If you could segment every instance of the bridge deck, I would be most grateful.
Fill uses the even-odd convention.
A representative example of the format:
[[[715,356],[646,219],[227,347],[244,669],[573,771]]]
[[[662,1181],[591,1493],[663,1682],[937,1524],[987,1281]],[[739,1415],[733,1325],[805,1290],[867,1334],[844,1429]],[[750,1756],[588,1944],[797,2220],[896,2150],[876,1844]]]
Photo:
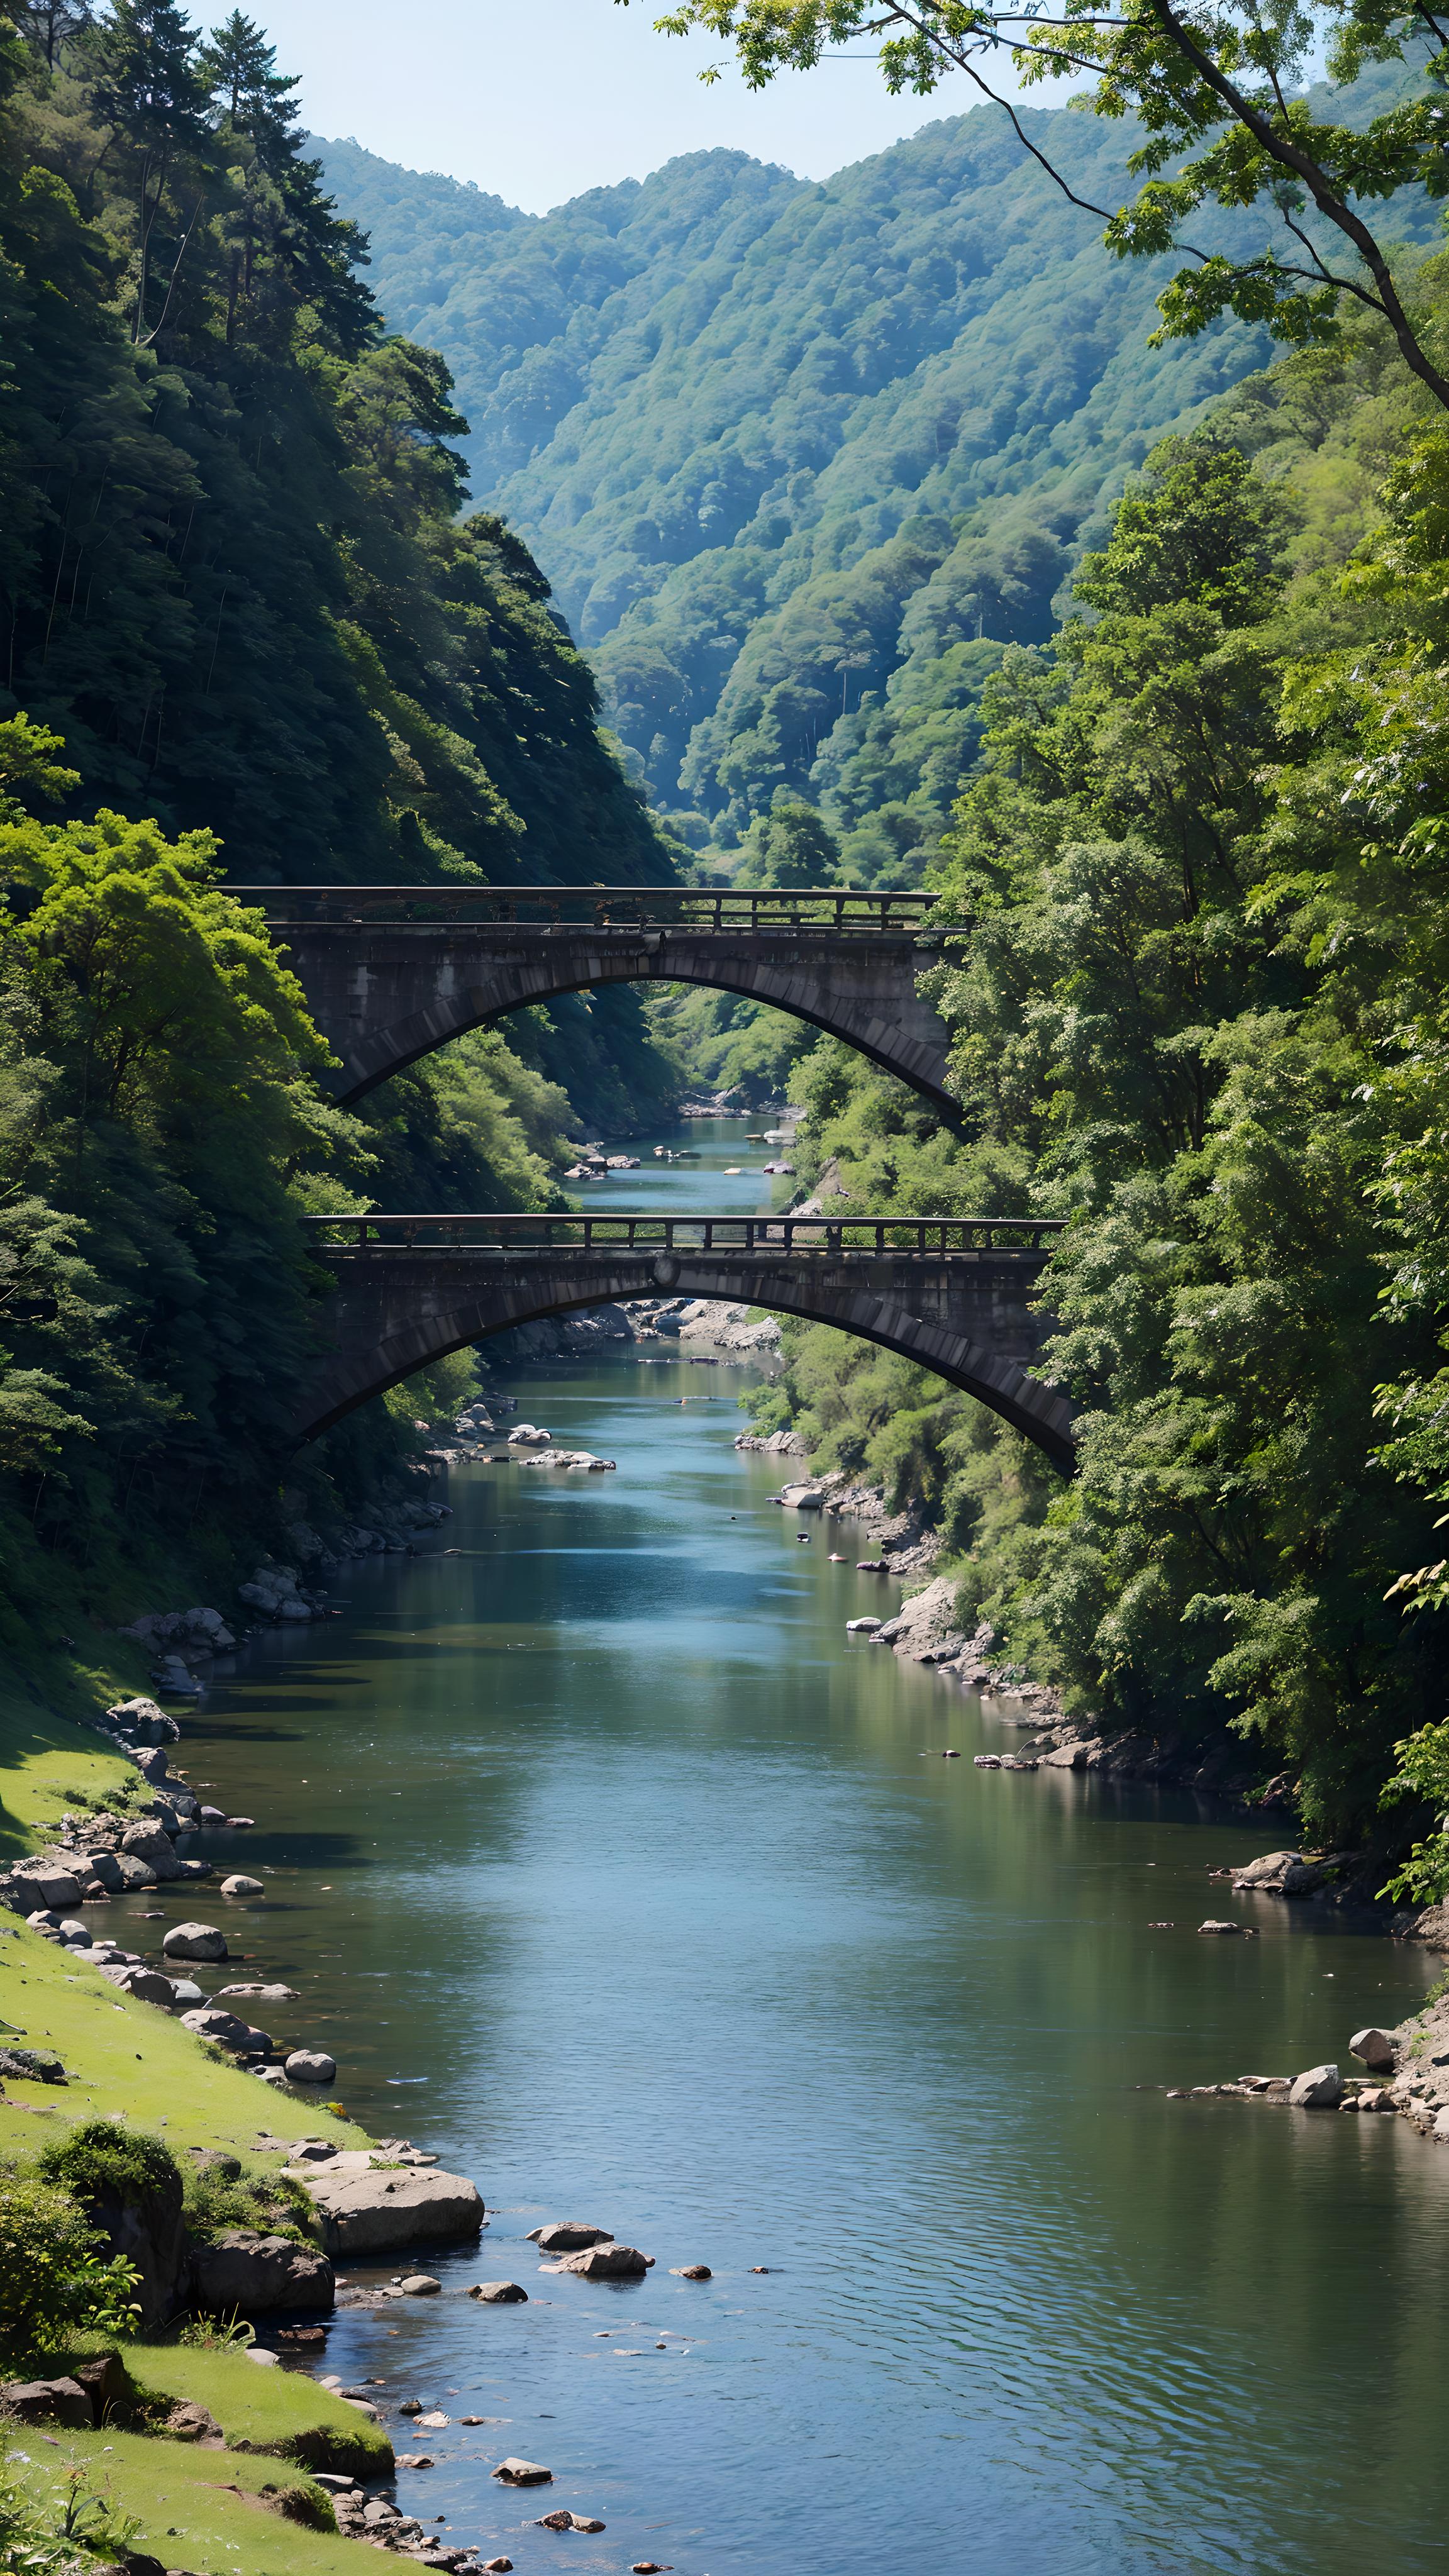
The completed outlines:
[[[317,1249],[383,1251],[451,1250],[519,1255],[532,1251],[770,1253],[792,1259],[815,1256],[834,1262],[852,1256],[930,1262],[1019,1254],[1041,1265],[1067,1221],[1032,1217],[930,1217],[878,1220],[854,1217],[746,1216],[698,1212],[682,1215],[630,1212],[565,1215],[509,1212],[505,1214],[343,1214],[303,1218]]]
[[[668,887],[503,887],[486,885],[289,887],[231,884],[225,889],[239,902],[262,909],[271,927],[322,927],[484,925],[606,930],[672,929],[735,934],[820,933],[876,938],[894,933],[919,941],[923,931],[964,930],[965,922],[941,908],[940,899],[929,890],[889,893],[857,888],[745,890]]]

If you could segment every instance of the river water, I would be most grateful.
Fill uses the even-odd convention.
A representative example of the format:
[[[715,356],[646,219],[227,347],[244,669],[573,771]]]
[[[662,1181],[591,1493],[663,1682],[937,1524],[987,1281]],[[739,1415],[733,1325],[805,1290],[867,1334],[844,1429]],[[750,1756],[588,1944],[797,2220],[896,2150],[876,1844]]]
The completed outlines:
[[[648,2558],[688,2576],[844,2576],[900,2564],[933,2576],[1027,2565],[1051,2575],[1442,2568],[1449,2483],[1442,2400],[1449,2349],[1449,2160],[1398,2122],[1165,2099],[1160,2087],[1347,2059],[1347,2033],[1417,2002],[1433,1963],[1208,1882],[1273,1839],[1184,1797],[1060,1774],[978,1773],[969,1755],[1015,1738],[960,1688],[845,1635],[845,1620],[900,1596],[854,1568],[855,1546],[772,1505],[778,1465],[733,1451],[742,1372],[624,1357],[513,1370],[522,1413],[618,1464],[610,1477],[465,1467],[450,1480],[454,1517],[416,1560],[373,1559],[335,1578],[341,1621],[261,1637],[187,1727],[187,1766],[258,1828],[216,1839],[214,1857],[261,1868],[270,1892],[245,1927],[254,1968],[300,1987],[294,2030],[336,2053],[340,2096],[377,2133],[408,2135],[478,2181],[492,2216],[481,2247],[428,2258],[445,2295],[338,2317],[326,2366],[443,2408],[429,2470],[400,2474],[399,2501],[525,2570],[619,2571]],[[601,2224],[657,2258],[643,2285],[587,2283],[543,2271],[526,2231],[555,2216]],[[716,1204],[722,1161],[747,1154],[738,1127],[710,1139],[703,1170],[631,1175],[619,1203]],[[552,2467],[549,2490],[501,2491],[488,2472],[508,2452]],[[550,2535],[534,2519],[559,2503],[605,2519],[604,2536]],[[520,2280],[530,2304],[481,2308],[457,2294],[475,2278]],[[1257,1923],[1257,1941],[1200,1939],[1208,1913]],[[704,2261],[713,2280],[685,2283],[669,2267]]]

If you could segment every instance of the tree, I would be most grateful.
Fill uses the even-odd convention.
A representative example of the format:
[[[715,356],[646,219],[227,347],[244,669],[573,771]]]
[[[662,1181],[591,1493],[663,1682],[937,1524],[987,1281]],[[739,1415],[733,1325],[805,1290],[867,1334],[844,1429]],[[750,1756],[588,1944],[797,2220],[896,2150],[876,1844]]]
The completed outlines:
[[[734,881],[738,886],[753,888],[802,887],[822,888],[839,884],[839,845],[815,809],[799,801],[781,798],[768,814],[757,819],[745,844],[745,856]]]
[[[655,22],[670,35],[704,30],[732,42],[749,86],[763,87],[783,69],[814,69],[832,47],[878,36],[880,66],[889,91],[929,95],[949,70],[961,70],[1009,115],[1022,144],[1074,203],[1103,218],[1105,243],[1120,257],[1183,253],[1197,265],[1181,269],[1159,299],[1163,336],[1193,337],[1228,309],[1299,345],[1329,337],[1344,297],[1386,320],[1407,366],[1446,408],[1449,386],[1397,291],[1386,249],[1357,207],[1417,186],[1436,199],[1449,192],[1443,97],[1449,85],[1449,22],[1433,0],[1329,0],[1318,10],[1297,1],[1126,0],[1116,9],[1095,0],[1060,0],[1053,10],[973,4],[975,0],[685,0]],[[1135,116],[1145,133],[1128,166],[1145,182],[1132,202],[1114,211],[1078,198],[980,68],[1006,58],[1027,85],[1087,72],[1096,78],[1089,102],[1099,116]],[[1427,57],[1422,90],[1360,127],[1322,117],[1296,89],[1326,25],[1328,78],[1347,84],[1369,65]],[[1205,203],[1237,209],[1269,204],[1291,237],[1286,254],[1270,244],[1243,260],[1199,250],[1180,228]]]
[[[95,89],[96,111],[128,146],[135,165],[137,205],[136,278],[131,337],[136,345],[150,345],[165,322],[184,254],[203,203],[199,188],[188,214],[183,215],[160,319],[148,330],[148,305],[156,226],[167,201],[168,186],[178,166],[207,155],[211,139],[206,113],[206,95],[198,68],[195,32],[173,0],[118,0],[98,37],[101,71]]]

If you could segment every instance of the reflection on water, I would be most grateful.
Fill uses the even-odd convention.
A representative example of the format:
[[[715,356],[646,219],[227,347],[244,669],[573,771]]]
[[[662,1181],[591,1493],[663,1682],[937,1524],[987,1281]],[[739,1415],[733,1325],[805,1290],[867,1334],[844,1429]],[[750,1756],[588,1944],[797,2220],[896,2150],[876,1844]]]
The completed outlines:
[[[760,1142],[760,1132],[775,1125],[774,1114],[761,1112],[742,1117],[681,1121],[618,1150],[639,1155],[641,1168],[568,1185],[571,1201],[586,1213],[607,1213],[610,1208],[686,1213],[693,1207],[731,1216],[768,1212],[772,1205],[772,1182],[762,1169],[767,1162],[794,1161],[781,1146]],[[656,1160],[655,1146],[685,1160]]]
[[[1188,1799],[1059,1775],[984,1774],[939,1755],[1010,1740],[956,1688],[843,1635],[846,1618],[898,1595],[798,1542],[769,1461],[734,1453],[736,1378],[626,1361],[516,1377],[525,1412],[567,1442],[619,1460],[607,1480],[472,1467],[454,1476],[450,1555],[368,1563],[337,1579],[347,1616],[318,1634],[272,1633],[198,1716],[190,1765],[260,1823],[233,1846],[275,1873],[248,1925],[255,1969],[299,1986],[296,2029],[336,2052],[342,2098],[376,2130],[406,2131],[476,2177],[494,2214],[482,2247],[430,2260],[445,2297],[339,2321],[328,2366],[441,2404],[454,2420],[400,2500],[533,2569],[618,2570],[650,2557],[686,2575],[854,2576],[868,2569],[1093,2571],[1429,2569],[1443,2564],[1448,2161],[1395,2122],[1177,2102],[1138,2088],[1344,2059],[1352,2027],[1398,2016],[1428,1981],[1424,1959],[1250,1899],[1259,1941],[1200,1941],[1194,1925],[1227,1905],[1205,1870],[1263,1847],[1263,1829],[1214,1822]],[[551,2216],[605,2224],[658,2259],[640,2287],[542,2275],[526,2231]],[[499,2491],[487,2470],[506,2451],[554,2468],[547,2497]],[[606,2519],[604,2536],[558,2538],[531,2525],[557,2502]],[[530,2305],[482,2308],[454,2294],[477,2277],[520,2279]],[[714,2267],[704,2285],[669,2277],[695,2260]]]

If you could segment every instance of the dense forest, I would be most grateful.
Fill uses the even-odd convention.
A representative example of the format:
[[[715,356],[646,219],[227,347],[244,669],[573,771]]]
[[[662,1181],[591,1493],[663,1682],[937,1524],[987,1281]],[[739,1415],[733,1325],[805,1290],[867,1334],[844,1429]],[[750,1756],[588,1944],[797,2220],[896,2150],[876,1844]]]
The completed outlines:
[[[317,1085],[326,1057],[284,967],[225,881],[668,880],[670,852],[598,731],[594,685],[525,546],[487,512],[464,517],[460,415],[441,359],[385,331],[359,270],[366,244],[328,198],[302,143],[295,93],[258,28],[238,13],[204,39],[169,0],[121,0],[99,20],[79,5],[27,9],[0,27],[0,842],[8,902],[0,921],[0,1642],[51,1641],[89,1605],[133,1613],[139,1582],[193,1579],[276,1536],[278,1433],[310,1343],[298,1211],[345,1204],[558,1205],[563,1136],[657,1114],[676,1080],[627,991],[528,1014],[411,1069],[349,1117]],[[298,1468],[303,1499],[321,1510],[375,1488],[420,1442],[412,1424],[453,1406],[466,1361],[359,1417]]]
[[[1262,363],[1269,345],[1260,329],[1233,319],[1195,341],[1149,346],[1164,263],[1119,264],[1101,254],[1098,225],[1023,154],[998,109],[944,120],[820,185],[725,150],[685,156],[640,182],[593,191],[536,220],[473,188],[397,169],[347,142],[317,145],[337,200],[370,231],[376,288],[389,320],[444,352],[472,422],[473,488],[532,544],[604,686],[611,718],[653,800],[715,868],[777,801],[806,801],[840,843],[850,882],[916,883],[979,742],[981,691],[1005,644],[1046,642],[1078,552],[1105,534],[1105,512],[1156,437]],[[1027,113],[1026,128],[1085,198],[1119,199],[1134,130],[1062,110]],[[1430,239],[1434,213],[1406,190],[1392,209],[1393,237]],[[1404,81],[1400,65],[1363,74],[1350,113],[1366,114]],[[1235,238],[1236,218],[1213,210],[1196,227],[1210,248]]]
[[[1258,1747],[1263,1775],[1300,1779],[1304,1821],[1327,1841],[1363,1831],[1409,1737],[1408,1779],[1445,1803],[1445,1580],[1436,1528],[1449,1487],[1445,1430],[1445,968],[1444,561],[1449,435],[1370,326],[1249,380],[1195,432],[1160,443],[1075,578],[1072,613],[1047,648],[1010,647],[986,693],[983,753],[956,802],[938,883],[973,924],[938,973],[965,1115],[960,1139],[831,1042],[795,1068],[810,1106],[802,1184],[837,1209],[1056,1211],[1073,1219],[1044,1296],[1058,1326],[1045,1363],[1083,1406],[1081,1470],[1068,1491],[1024,1442],[923,1372],[833,1334],[788,1326],[785,1378],[755,1402],[762,1425],[799,1424],[818,1463],[868,1468],[942,1524],[963,1577],[963,1609],[992,1619],[1015,1660],[1110,1720],[1211,1737],[1226,1726]],[[1433,261],[1415,282],[1437,350],[1449,325],[1449,264]],[[1442,1836],[1403,1887],[1437,1893],[1449,1858]]]

